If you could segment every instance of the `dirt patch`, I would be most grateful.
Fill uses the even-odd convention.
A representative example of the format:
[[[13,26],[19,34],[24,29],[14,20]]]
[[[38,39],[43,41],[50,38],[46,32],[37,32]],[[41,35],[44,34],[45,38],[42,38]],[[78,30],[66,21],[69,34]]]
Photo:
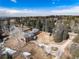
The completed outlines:
[[[17,50],[24,46],[26,43],[20,40],[19,42],[17,39],[10,39],[6,41],[4,45],[6,46],[4,47],[9,47],[9,48]]]
[[[18,54],[16,58],[14,59],[23,59],[25,58],[21,55],[23,54],[20,54],[23,52],[30,52],[31,54],[30,58],[33,59],[52,59],[52,56],[51,55],[47,55],[45,51],[40,47],[38,46],[34,43],[30,41],[31,42],[27,42],[27,43],[21,40],[18,41],[18,40],[14,38],[10,38],[12,39],[7,40],[4,45],[7,47],[11,48],[12,49],[16,49],[14,50],[22,52],[20,53],[18,53]],[[47,43],[45,44],[53,43],[53,36],[49,36],[49,33],[43,32],[42,32],[38,35],[38,39],[36,41],[40,42],[41,43]]]
[[[16,40],[10,40],[8,41],[7,41],[5,45],[7,46],[5,47],[8,47],[12,49],[14,49],[21,52],[21,53],[24,52],[30,52],[31,54],[30,58],[33,59],[51,59],[51,57],[47,55],[43,49],[39,47],[35,44],[33,42],[29,42],[25,45],[21,45],[22,43],[22,41],[20,45]],[[14,59],[23,59],[23,57],[19,52],[19,55]],[[23,46],[22,47],[22,48],[19,47]],[[10,42],[11,42],[11,43],[10,44]]]
[[[50,33],[45,32],[41,32],[38,36],[37,42],[38,41],[40,43],[44,43],[49,44],[50,43],[54,43],[53,39],[54,39],[53,35],[51,36],[50,37]]]

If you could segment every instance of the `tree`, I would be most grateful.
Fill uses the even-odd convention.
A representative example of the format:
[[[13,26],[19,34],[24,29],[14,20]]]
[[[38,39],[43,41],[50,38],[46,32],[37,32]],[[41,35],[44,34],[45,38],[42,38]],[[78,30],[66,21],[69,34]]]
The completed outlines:
[[[68,32],[67,27],[66,28],[63,24],[59,24],[59,25],[56,29],[55,33],[54,34],[54,39],[55,37],[54,41],[57,42],[63,42],[61,41],[65,40],[69,38],[69,36]]]

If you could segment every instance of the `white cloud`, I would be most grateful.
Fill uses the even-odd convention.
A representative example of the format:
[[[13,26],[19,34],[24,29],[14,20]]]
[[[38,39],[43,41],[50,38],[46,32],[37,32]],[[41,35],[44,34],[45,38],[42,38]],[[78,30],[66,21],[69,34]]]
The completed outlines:
[[[15,9],[1,8],[0,9],[0,16],[42,16],[50,14],[49,13],[49,12],[42,10],[35,10],[23,9],[19,10]]]
[[[76,7],[72,7],[67,9],[68,8],[64,9],[56,10],[52,10],[51,12],[56,15],[79,15],[79,6],[74,6]]]
[[[10,0],[15,3],[16,3],[16,0]]]
[[[58,9],[50,10],[36,10],[22,9],[18,10],[16,9],[2,8],[0,8],[0,16],[41,16],[54,15],[79,15],[79,6],[76,6],[69,8],[60,9],[56,10]]]

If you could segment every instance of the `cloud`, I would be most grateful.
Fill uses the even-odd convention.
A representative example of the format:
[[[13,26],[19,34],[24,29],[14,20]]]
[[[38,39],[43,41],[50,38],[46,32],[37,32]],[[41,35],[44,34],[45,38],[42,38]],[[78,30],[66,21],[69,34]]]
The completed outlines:
[[[68,8],[57,10],[52,10],[51,12],[56,15],[79,15],[79,6],[74,6],[76,7],[72,7],[67,9]]]
[[[23,9],[19,10],[15,9],[4,8],[0,8],[0,16],[41,16],[48,15],[50,13],[44,10],[35,10]],[[43,15],[43,13],[44,13],[44,14]]]
[[[0,8],[0,16],[12,16],[10,17],[17,16],[42,16],[55,15],[79,15],[79,6],[75,6],[73,7],[61,9],[57,9],[47,10],[36,10],[22,9],[18,10],[20,9],[14,9],[4,8]]]
[[[16,0],[10,0],[15,3],[16,3]]]

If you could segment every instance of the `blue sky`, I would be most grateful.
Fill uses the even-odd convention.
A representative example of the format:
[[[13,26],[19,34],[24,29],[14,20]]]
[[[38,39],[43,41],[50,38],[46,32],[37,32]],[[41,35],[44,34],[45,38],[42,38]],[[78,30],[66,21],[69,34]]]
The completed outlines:
[[[53,8],[51,9],[61,6],[66,6],[64,7],[69,6],[74,6],[79,5],[79,0],[0,0],[0,6],[3,7],[10,8],[23,9],[24,8],[35,9],[39,8],[40,9],[48,9],[49,7],[49,9]]]
[[[10,14],[8,16],[28,16],[33,15],[38,16],[43,15],[41,16],[48,15],[78,15],[79,13],[78,9],[79,11],[79,0],[0,0],[0,16],[7,16],[7,14]]]

